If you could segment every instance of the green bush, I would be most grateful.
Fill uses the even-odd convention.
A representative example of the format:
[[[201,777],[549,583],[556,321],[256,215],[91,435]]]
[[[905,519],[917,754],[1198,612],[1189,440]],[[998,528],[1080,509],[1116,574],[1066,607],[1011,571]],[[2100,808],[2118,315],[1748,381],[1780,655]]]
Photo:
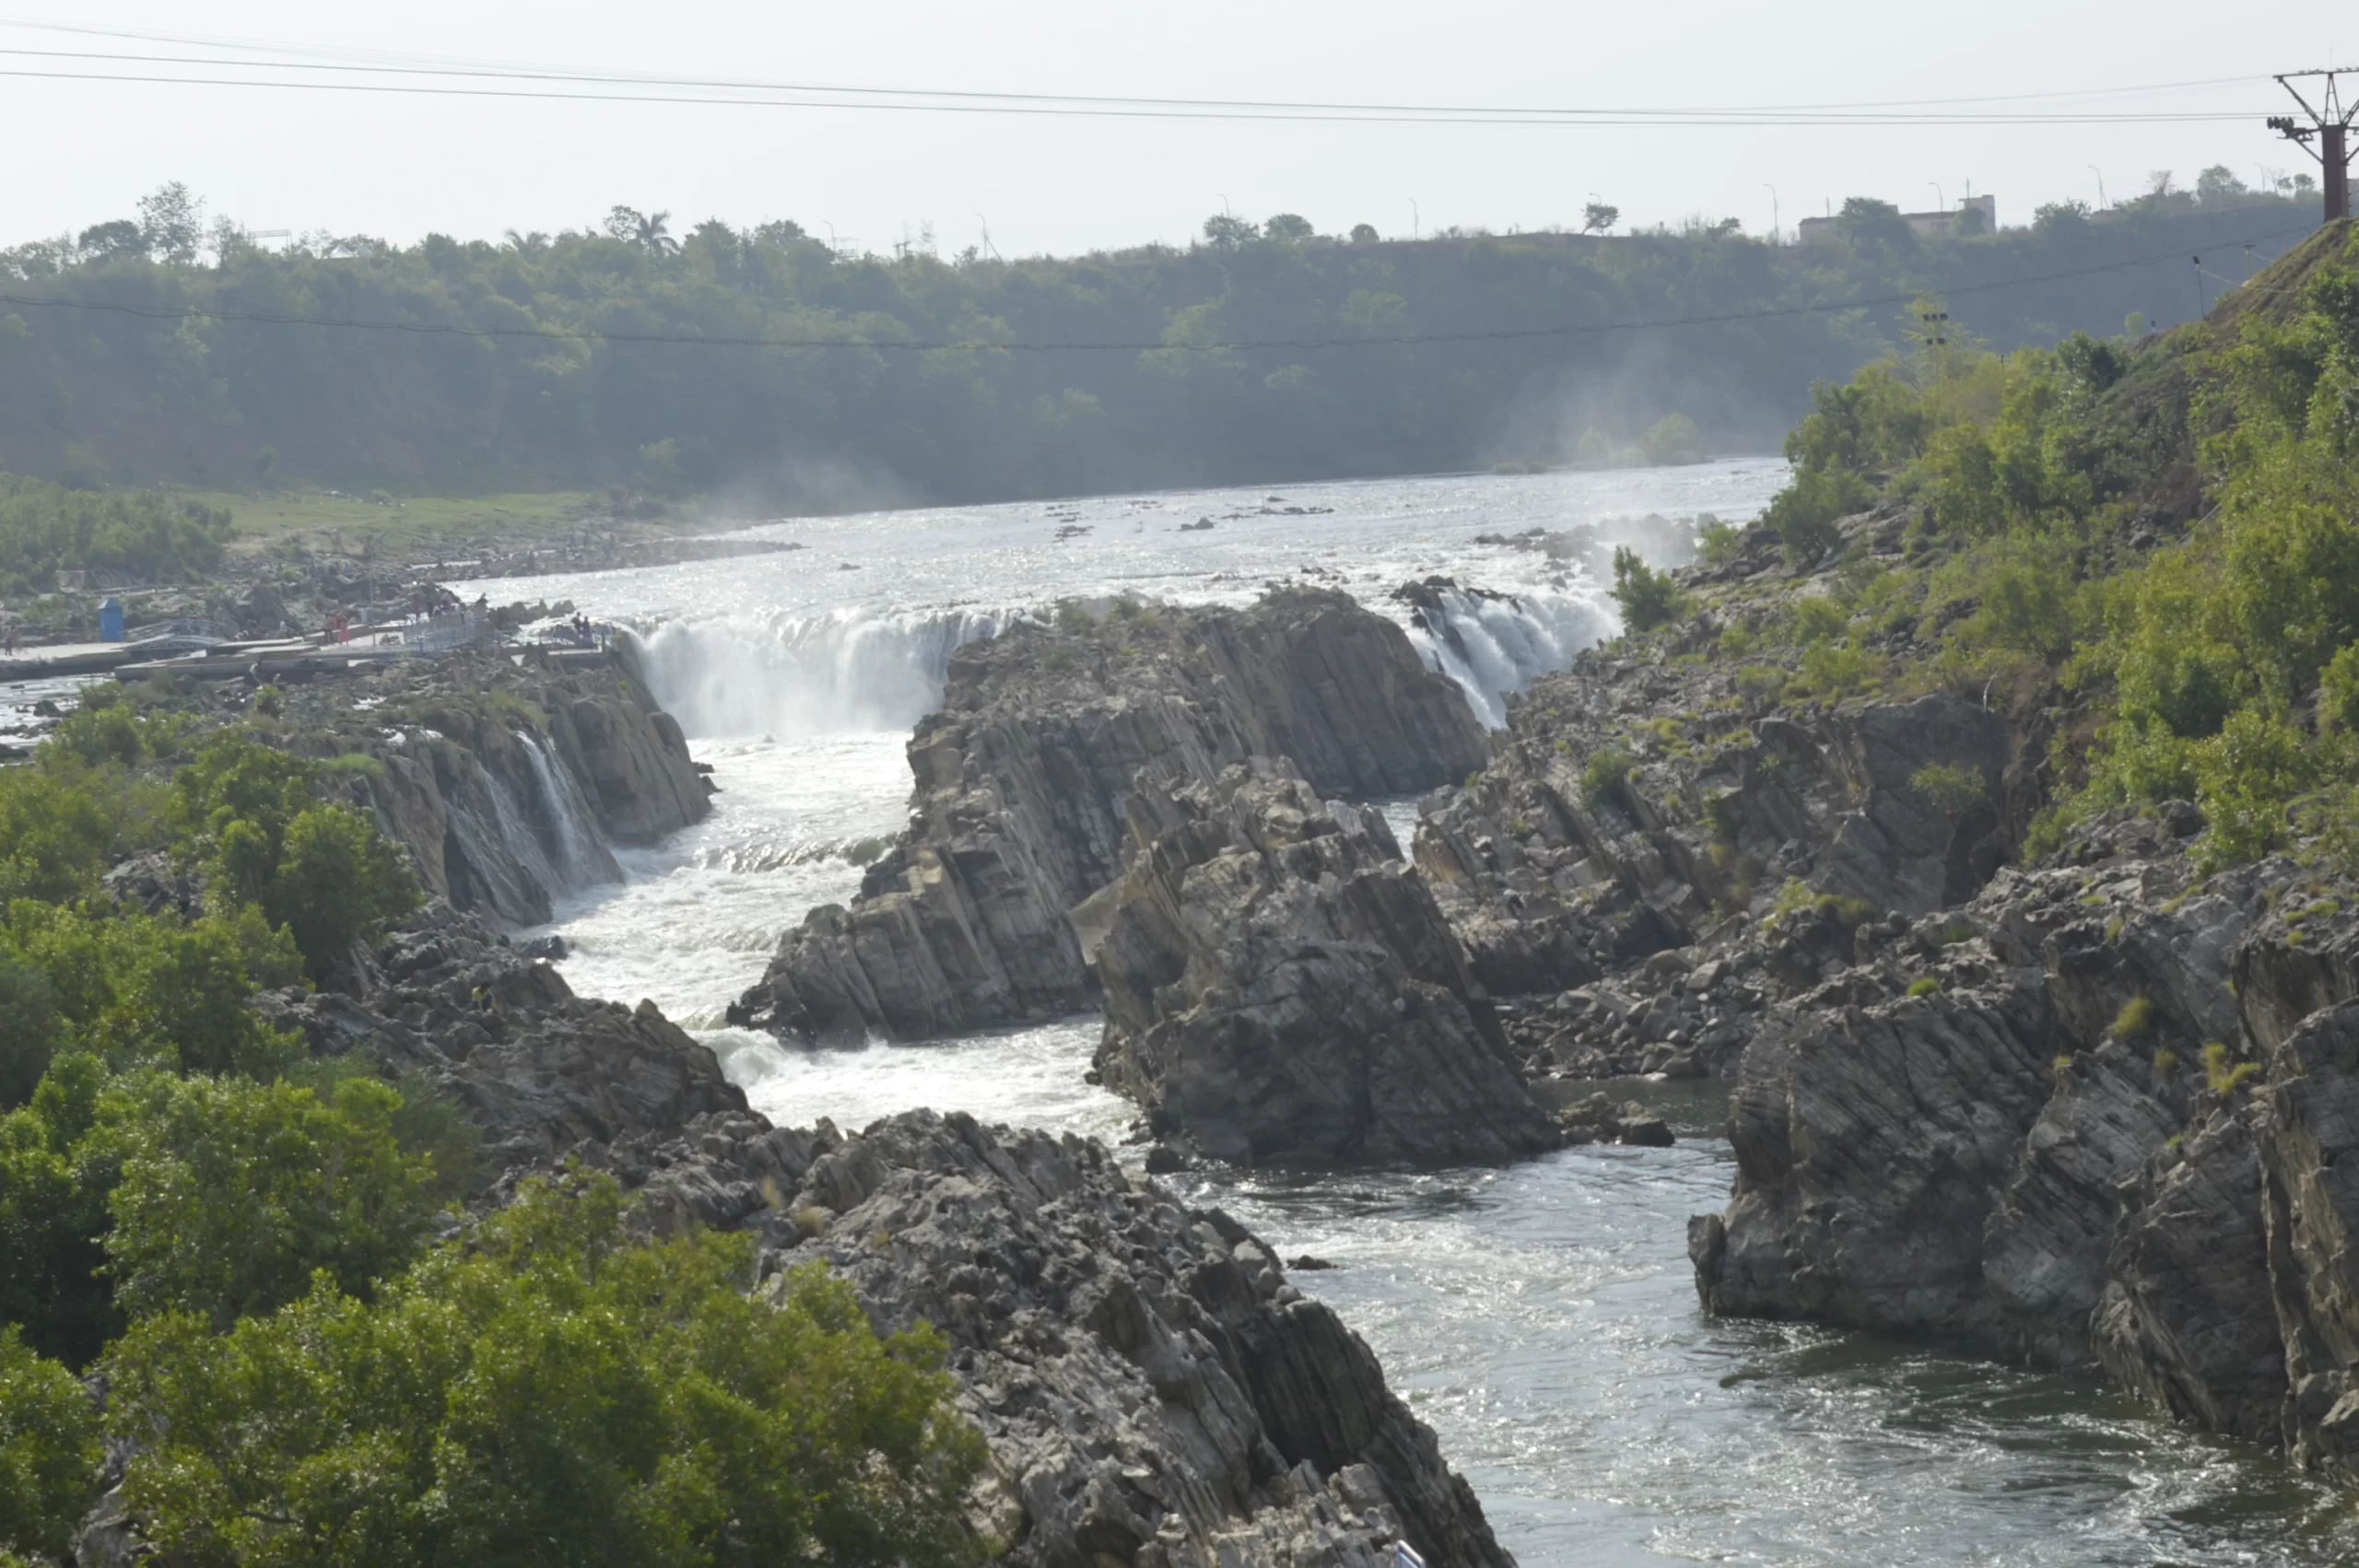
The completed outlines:
[[[172,777],[171,815],[184,854],[200,861],[216,898],[257,906],[274,925],[289,930],[311,976],[323,978],[358,940],[417,905],[417,883],[403,854],[360,813],[314,796],[323,765],[282,752],[236,731],[210,742]]]
[[[2118,1011],[2110,1029],[2116,1038],[2126,1041],[2142,1037],[2154,1027],[2154,1007],[2148,998],[2142,995],[2130,998]]]
[[[1941,993],[1942,989],[1941,981],[1934,977],[1927,976],[1912,979],[1906,991],[1910,998],[1922,998]]]
[[[1591,755],[1585,764],[1579,777],[1579,792],[1583,804],[1593,812],[1614,801],[1624,788],[1634,766],[1633,760],[1625,753],[1608,747]]]
[[[89,1393],[65,1366],[41,1357],[22,1343],[15,1325],[0,1324],[0,1560],[9,1556],[65,1562],[82,1518],[98,1495],[101,1453],[99,1409]]]
[[[525,1184],[516,1201],[365,1302],[320,1279],[301,1301],[216,1335],[202,1316],[170,1314],[136,1325],[107,1362],[121,1418],[147,1436],[128,1469],[128,1495],[158,1548],[246,1568],[323,1568],[442,1563],[689,1565],[805,1562],[919,1568],[978,1560],[960,1504],[985,1459],[981,1441],[951,1407],[940,1339],[926,1329],[878,1339],[846,1286],[814,1268],[784,1280],[776,1307],[745,1296],[755,1244],[744,1234],[699,1235],[645,1247],[628,1245],[619,1188],[602,1176]]]
[[[98,1052],[120,1066],[148,1062],[183,1070],[272,1076],[300,1053],[300,1041],[269,1029],[246,1004],[258,985],[285,985],[300,974],[291,942],[251,910],[205,917],[183,926],[175,918],[112,913],[106,906],[54,906],[19,899],[0,926],[0,961],[19,972],[28,1019],[47,1021],[47,1041],[26,1039],[8,1053],[22,1058],[69,1047]],[[38,986],[20,973],[30,970],[41,977]]]
[[[55,1058],[29,1105],[0,1117],[0,1320],[20,1326],[26,1342],[41,1353],[80,1367],[96,1356],[120,1324],[101,1270],[104,1260],[99,1240],[106,1228],[105,1193],[112,1179],[111,1168],[77,1146],[91,1125],[104,1073],[95,1058],[74,1052]]]
[[[152,581],[182,579],[217,565],[231,527],[230,513],[140,490],[99,494],[0,473],[0,589],[18,593],[52,585],[59,569],[94,570],[111,578],[128,577]]]
[[[54,903],[94,895],[99,875],[111,864],[127,832],[136,832],[138,810],[119,780],[76,765],[0,767],[0,905],[20,897]]]
[[[1741,545],[1744,530],[1706,513],[1699,521],[1697,537],[1698,556],[1707,567],[1716,568],[1726,566],[1734,558]]]
[[[1798,471],[1789,487],[1774,497],[1764,519],[1778,535],[1789,563],[1798,568],[1812,566],[1832,551],[1841,539],[1837,520],[1865,509],[1875,499],[1875,490],[1863,476],[1846,468]]]
[[[1909,784],[1911,790],[1945,816],[1954,817],[1983,801],[1988,791],[1984,778],[1979,770],[1959,764],[1929,764],[1911,775]]]
[[[1684,611],[1684,600],[1669,573],[1651,569],[1637,553],[1626,547],[1617,547],[1613,557],[1614,583],[1611,593],[1620,610],[1625,632],[1643,633],[1679,617]]]
[[[2260,1071],[2258,1062],[2232,1062],[2228,1047],[2224,1042],[2212,1041],[2203,1045],[2202,1052],[2207,1085],[2212,1093],[2224,1095],[2230,1094]]]

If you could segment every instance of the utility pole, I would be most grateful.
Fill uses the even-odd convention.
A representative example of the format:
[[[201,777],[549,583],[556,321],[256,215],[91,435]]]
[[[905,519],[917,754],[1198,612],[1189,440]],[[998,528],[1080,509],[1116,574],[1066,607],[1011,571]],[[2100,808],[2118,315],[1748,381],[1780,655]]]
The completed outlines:
[[[2347,133],[2359,104],[2345,109],[2340,101],[2337,69],[2327,69],[2282,74],[2274,77],[2301,106],[2311,123],[2299,125],[2292,116],[2271,117],[2266,124],[2300,146],[2319,163],[2324,192],[2323,222],[2349,217],[2349,157]],[[2294,83],[2298,78],[2323,77],[2325,86],[2316,109]],[[2309,145],[2316,136],[2318,146]]]
[[[1763,182],[1765,188],[1770,192],[1773,201],[1773,221],[1771,241],[1773,245],[1782,245],[1782,230],[1780,225],[1777,187],[1767,182]]]

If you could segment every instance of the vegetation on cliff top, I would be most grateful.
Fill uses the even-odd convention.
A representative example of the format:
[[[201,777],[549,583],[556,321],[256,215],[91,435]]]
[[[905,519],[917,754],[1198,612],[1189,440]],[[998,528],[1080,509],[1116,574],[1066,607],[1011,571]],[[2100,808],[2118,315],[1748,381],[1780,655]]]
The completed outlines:
[[[2299,839],[2349,856],[2359,838],[2359,239],[2346,223],[2330,227],[2225,300],[2204,321],[2142,342],[2076,334],[2054,347],[1995,353],[1950,328],[1814,394],[1813,408],[1787,440],[1795,475],[1768,509],[1760,533],[1816,586],[1802,595],[1767,596],[1740,584],[1710,593],[1721,626],[1708,655],[1740,662],[1768,696],[1831,698],[1942,687],[2047,711],[2050,801],[2025,846],[2036,855],[2066,823],[2109,806],[2193,800],[2209,824],[2199,852],[2212,865],[2249,859]],[[1751,541],[1716,540],[1707,549],[1724,569]]]

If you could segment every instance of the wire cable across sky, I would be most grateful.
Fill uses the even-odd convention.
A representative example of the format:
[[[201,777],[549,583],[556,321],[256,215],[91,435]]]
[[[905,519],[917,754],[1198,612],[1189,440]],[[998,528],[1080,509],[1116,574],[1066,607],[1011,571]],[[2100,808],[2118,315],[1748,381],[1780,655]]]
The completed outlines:
[[[588,102],[1183,121],[1528,127],[1958,126],[2181,123],[2247,121],[2255,111],[2183,108],[2031,106],[2225,88],[2265,88],[2264,78],[2216,77],[2166,83],[2024,93],[1811,104],[1714,106],[1506,106],[1157,97],[856,85],[605,71],[399,55],[2,18],[0,26],[214,52],[203,54],[0,47],[0,57],[29,63],[0,67],[0,76],[22,79]]]

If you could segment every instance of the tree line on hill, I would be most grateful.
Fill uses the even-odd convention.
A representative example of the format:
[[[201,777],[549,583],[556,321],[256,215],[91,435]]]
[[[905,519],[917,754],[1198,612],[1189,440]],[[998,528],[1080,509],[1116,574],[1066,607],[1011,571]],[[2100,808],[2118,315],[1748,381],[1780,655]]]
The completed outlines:
[[[1210,220],[1203,242],[1058,258],[843,255],[789,221],[741,229],[713,219],[675,235],[668,215],[618,207],[599,227],[485,241],[430,235],[413,246],[325,236],[267,251],[169,185],[127,217],[0,253],[0,467],[81,487],[165,483],[241,490],[296,481],[423,491],[619,486],[651,496],[735,490],[761,508],[939,501],[1610,461],[1673,415],[1693,423],[1701,451],[1771,451],[1821,380],[1840,380],[1894,347],[1920,294],[1999,348],[2189,319],[2202,298],[2314,228],[2306,203],[2248,190],[2213,170],[2189,193],[2166,188],[2098,214],[2070,204],[2043,208],[2033,225],[1966,239],[1919,239],[1888,203],[1852,198],[1825,241],[1781,247],[1742,236],[1731,220],[1607,237],[1617,213],[1597,203],[1581,233],[1461,233],[1388,242],[1367,226],[1328,236],[1297,215]]]

